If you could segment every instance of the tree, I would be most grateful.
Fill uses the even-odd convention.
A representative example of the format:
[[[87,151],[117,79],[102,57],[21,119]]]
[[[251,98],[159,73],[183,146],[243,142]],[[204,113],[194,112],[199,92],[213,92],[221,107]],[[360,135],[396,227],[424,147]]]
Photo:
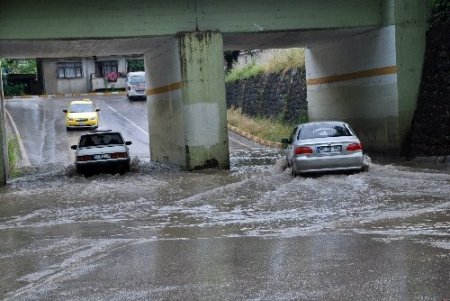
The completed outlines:
[[[241,51],[235,50],[233,51],[225,51],[224,54],[224,58],[226,62],[227,65],[226,70],[227,72],[231,70],[233,66],[234,63],[237,62],[240,52]]]
[[[127,70],[128,72],[145,71],[144,62],[144,60],[142,59],[129,59],[131,60],[127,60],[128,70]]]
[[[1,65],[4,73],[9,74],[35,74],[37,73],[37,69],[36,60],[34,59],[1,59]]]

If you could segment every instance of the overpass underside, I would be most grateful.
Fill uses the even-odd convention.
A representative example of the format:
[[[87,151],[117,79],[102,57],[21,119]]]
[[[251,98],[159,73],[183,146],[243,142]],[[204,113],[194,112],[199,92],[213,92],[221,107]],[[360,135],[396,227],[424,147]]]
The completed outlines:
[[[348,121],[357,131],[367,149],[399,155],[407,138],[416,104],[424,55],[427,6],[424,0],[332,0],[240,1],[193,0],[189,1],[135,1],[125,7],[119,0],[111,0],[106,3],[86,1],[7,1],[2,4],[0,15],[0,58],[39,57],[77,57],[101,55],[144,54],[146,69],[151,160],[179,165],[188,170],[207,167],[229,168],[229,162],[223,58],[223,50],[306,47],[306,65],[308,92],[308,108],[310,120],[338,119]],[[4,150],[0,168],[6,182],[6,154]],[[4,129],[0,141],[4,149]]]

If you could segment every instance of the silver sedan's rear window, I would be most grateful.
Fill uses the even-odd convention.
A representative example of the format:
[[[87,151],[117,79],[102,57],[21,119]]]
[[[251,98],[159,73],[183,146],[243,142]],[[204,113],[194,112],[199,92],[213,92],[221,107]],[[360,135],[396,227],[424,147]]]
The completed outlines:
[[[319,124],[317,125],[309,125],[305,126],[300,130],[299,134],[298,139],[302,140],[307,139],[312,139],[332,137],[349,136],[353,136],[349,129],[342,125],[333,125]]]

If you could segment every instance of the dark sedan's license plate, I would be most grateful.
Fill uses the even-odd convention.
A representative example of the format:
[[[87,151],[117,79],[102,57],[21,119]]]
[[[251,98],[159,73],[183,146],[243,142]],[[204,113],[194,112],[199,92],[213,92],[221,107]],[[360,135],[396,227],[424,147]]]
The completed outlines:
[[[95,160],[104,159],[110,159],[111,157],[111,155],[109,154],[98,154],[93,156]]]
[[[325,146],[317,147],[318,152],[321,153],[339,152],[341,152],[342,148],[342,146],[340,145],[335,145],[331,146]]]

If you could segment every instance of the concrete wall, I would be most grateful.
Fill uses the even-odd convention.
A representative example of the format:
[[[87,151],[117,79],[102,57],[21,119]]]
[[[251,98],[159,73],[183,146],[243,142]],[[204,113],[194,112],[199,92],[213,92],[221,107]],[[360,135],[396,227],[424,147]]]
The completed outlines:
[[[47,94],[54,94],[58,93],[57,76],[56,60],[42,60],[42,72],[43,78],[44,90],[43,92]]]
[[[92,67],[88,66],[86,59],[80,59],[76,60],[70,59],[42,59],[42,67],[44,79],[44,92],[47,94],[54,94],[77,93],[85,93],[89,91],[89,73],[92,69]],[[57,74],[57,62],[71,62],[73,61],[81,61],[83,66],[83,77],[74,79],[58,79]]]
[[[358,133],[367,147],[376,150],[393,150],[397,148],[399,139],[398,130],[398,103],[395,40],[395,26],[391,26],[349,38],[313,47],[307,49],[305,55],[309,119],[312,121],[317,120],[332,119],[348,121]]]

